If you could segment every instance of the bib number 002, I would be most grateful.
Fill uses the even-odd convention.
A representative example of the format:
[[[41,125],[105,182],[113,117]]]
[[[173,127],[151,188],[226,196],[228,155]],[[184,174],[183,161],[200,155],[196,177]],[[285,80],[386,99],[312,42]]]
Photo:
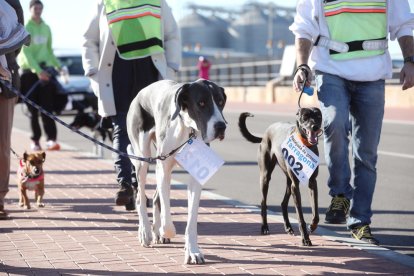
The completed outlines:
[[[282,148],[282,151],[284,158],[288,163],[294,173],[298,176],[299,176],[299,172],[303,169],[303,167],[302,163],[298,162],[296,162],[295,158],[293,155],[289,155],[289,153],[287,149],[286,148]]]

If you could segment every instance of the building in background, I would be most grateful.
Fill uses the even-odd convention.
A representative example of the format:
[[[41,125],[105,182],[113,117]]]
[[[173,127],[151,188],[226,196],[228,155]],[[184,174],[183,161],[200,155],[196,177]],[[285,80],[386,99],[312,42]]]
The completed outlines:
[[[198,56],[204,56],[216,59],[235,59],[247,58],[262,59],[271,57],[274,58],[281,58],[285,44],[286,45],[294,43],[294,38],[288,28],[293,21],[293,17],[295,12],[295,8],[280,7],[272,3],[266,4],[253,2],[243,6],[239,9],[227,9],[219,7],[204,6],[193,4],[189,5],[191,12],[182,18],[178,23],[181,31],[182,41],[184,52],[184,63],[187,63],[186,59],[198,58]]]

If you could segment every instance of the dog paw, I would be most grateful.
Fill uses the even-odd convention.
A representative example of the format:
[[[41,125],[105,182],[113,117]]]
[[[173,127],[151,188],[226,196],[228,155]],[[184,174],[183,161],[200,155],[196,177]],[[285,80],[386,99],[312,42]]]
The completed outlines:
[[[312,243],[310,239],[308,238],[303,238],[302,241],[302,245],[305,246],[312,246]]]
[[[25,205],[23,203],[19,203],[19,206],[22,207]]]
[[[138,231],[138,239],[141,245],[141,246],[145,247],[149,247],[151,242],[151,231],[147,231],[145,227],[141,227],[141,224]]]
[[[45,208],[45,204],[43,203],[37,203],[37,207],[43,208],[44,206]]]
[[[26,205],[28,206],[24,206],[26,207],[24,208],[28,210],[32,208],[31,207],[30,205]]]
[[[261,228],[261,234],[264,235],[269,235],[270,233],[268,225],[262,225]]]
[[[285,232],[290,235],[294,236],[294,231],[292,227],[290,226],[286,227],[285,228]]]
[[[171,239],[171,238],[175,237],[176,233],[176,230],[174,225],[171,221],[171,223],[164,226],[161,226],[160,231],[161,236],[165,238]]]
[[[191,252],[188,250],[186,250],[185,255],[184,263],[187,264],[205,264],[205,262],[204,255],[200,252]]]
[[[155,238],[154,237],[153,243],[156,244],[168,244],[172,241],[168,238],[166,238],[159,236]]]

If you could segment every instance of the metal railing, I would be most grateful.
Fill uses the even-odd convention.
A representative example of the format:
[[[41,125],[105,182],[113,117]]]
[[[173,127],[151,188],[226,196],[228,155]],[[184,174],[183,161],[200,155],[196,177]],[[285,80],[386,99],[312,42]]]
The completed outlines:
[[[264,86],[270,81],[278,78],[282,60],[267,60],[265,61],[256,61],[240,62],[224,64],[213,64],[210,70],[210,80],[216,82],[222,86],[229,87]],[[179,82],[191,82],[198,79],[198,70],[197,66],[185,66],[180,69],[177,77]],[[393,77],[385,82],[388,84],[399,84],[399,78],[400,68],[393,68]],[[280,85],[291,85],[292,76],[280,82]]]
[[[264,86],[268,81],[277,77],[281,63],[281,60],[271,60],[267,61],[254,61],[225,64],[215,64],[211,67],[209,76],[211,80],[218,83],[222,86]],[[197,66],[188,66],[181,69],[178,75],[178,80],[181,82],[191,82],[198,78],[198,71]]]

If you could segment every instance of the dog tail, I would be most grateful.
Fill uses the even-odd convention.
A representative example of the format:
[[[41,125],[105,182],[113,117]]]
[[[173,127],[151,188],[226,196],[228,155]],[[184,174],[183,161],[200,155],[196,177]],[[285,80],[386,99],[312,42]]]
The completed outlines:
[[[259,143],[263,140],[261,139],[263,138],[255,136],[248,131],[246,124],[246,118],[249,117],[253,117],[254,115],[250,113],[246,112],[240,114],[238,123],[240,131],[243,137],[247,140],[253,143]]]

